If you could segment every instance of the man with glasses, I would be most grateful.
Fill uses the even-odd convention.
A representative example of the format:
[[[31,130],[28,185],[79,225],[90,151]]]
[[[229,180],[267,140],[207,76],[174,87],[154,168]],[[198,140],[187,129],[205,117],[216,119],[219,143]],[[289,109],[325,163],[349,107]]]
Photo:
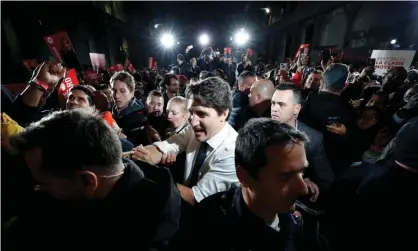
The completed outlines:
[[[17,222],[1,237],[6,250],[27,250],[27,243],[31,243],[31,247],[46,250],[66,249],[71,250],[80,249],[108,249],[111,245],[123,250],[129,250],[134,246],[139,250],[157,249],[165,245],[177,231],[179,215],[180,197],[172,182],[171,176],[167,170],[149,166],[149,164],[141,162],[134,163],[121,158],[122,152],[121,145],[117,135],[106,123],[103,119],[87,109],[75,109],[53,113],[25,128],[23,132],[11,139],[11,143],[19,152],[24,163],[20,168],[29,170],[36,184],[33,190],[18,194]],[[17,187],[24,188],[30,186],[24,176],[19,178]]]

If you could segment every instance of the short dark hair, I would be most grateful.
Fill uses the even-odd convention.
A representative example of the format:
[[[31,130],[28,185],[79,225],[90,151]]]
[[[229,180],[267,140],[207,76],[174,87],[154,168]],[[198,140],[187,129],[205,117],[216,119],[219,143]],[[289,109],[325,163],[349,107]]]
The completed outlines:
[[[215,74],[211,72],[207,71],[203,71],[199,74],[202,76],[202,80],[209,78],[215,77]]]
[[[223,78],[221,79],[226,79],[224,71],[220,69],[216,69],[214,72],[214,74],[218,77]]]
[[[165,86],[168,85],[169,87],[171,79],[175,79],[178,80],[178,77],[174,74],[168,73],[164,75],[164,77],[163,82]]]
[[[149,92],[148,97],[154,96],[159,97],[163,97],[163,96],[162,92],[161,92],[157,90],[151,90],[153,91]]]
[[[302,102],[302,93],[301,89],[296,86],[295,84],[291,83],[283,83],[276,86],[275,89],[281,91],[291,90],[293,93],[293,100],[294,104],[301,104]]]
[[[220,78],[216,77],[212,77],[203,80],[195,84],[188,84],[185,92],[186,98],[195,100],[197,102],[202,106],[215,109],[219,115],[228,110],[230,114],[232,107],[232,97],[230,87],[228,83]]]
[[[177,60],[178,59],[182,61],[184,61],[184,56],[182,54],[178,54],[177,56]]]
[[[315,69],[310,73],[313,74],[322,74],[323,72],[323,71]]]
[[[171,71],[172,71],[174,75],[179,75],[180,73],[180,68],[176,66],[175,66],[173,67],[172,67]]]
[[[23,152],[39,147],[42,149],[42,156],[43,168],[48,171],[57,175],[69,175],[77,171],[93,169],[105,172],[115,171],[118,165],[122,163],[121,156],[122,152],[121,143],[115,131],[95,112],[85,109],[74,109],[55,112],[30,125],[20,134],[11,138],[11,143],[18,151]],[[62,160],[63,153],[71,154],[71,157]]]
[[[81,85],[77,85],[73,87],[72,87],[70,91],[70,92],[74,90],[79,90],[84,92],[87,96],[88,102],[89,102],[89,106],[91,106],[95,105],[94,103],[95,99],[95,95],[88,87]]]
[[[331,63],[333,64],[329,65],[323,74],[324,88],[330,91],[337,92],[343,91],[342,90],[344,89],[345,85],[349,72],[347,65],[339,63]]]
[[[239,130],[235,148],[235,165],[240,167],[247,171],[253,178],[257,179],[260,169],[267,165],[266,149],[272,145],[285,147],[286,145],[291,144],[300,143],[305,144],[308,140],[307,136],[303,133],[284,123],[281,123],[270,118],[258,118],[249,120],[243,128]]]
[[[96,88],[99,92],[100,91],[110,88],[111,90],[111,86],[107,84],[101,84]]]
[[[111,77],[110,82],[112,86],[114,82],[118,80],[122,82],[126,83],[127,87],[131,93],[132,92],[135,90],[135,80],[133,76],[129,73],[125,71],[120,71],[118,72],[117,72]]]
[[[242,84],[242,83],[246,77],[256,77],[256,73],[255,73],[251,71],[243,71],[239,76],[238,83],[239,85]]]

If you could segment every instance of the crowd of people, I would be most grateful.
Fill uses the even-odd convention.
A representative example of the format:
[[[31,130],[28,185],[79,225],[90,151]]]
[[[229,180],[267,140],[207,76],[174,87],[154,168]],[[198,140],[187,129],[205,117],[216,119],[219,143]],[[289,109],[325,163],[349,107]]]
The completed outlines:
[[[400,250],[416,250],[413,226],[418,222],[416,201],[418,177],[418,69],[393,68],[383,77],[375,77],[373,65],[346,65],[334,58],[317,65],[309,63],[309,57],[302,53],[292,64],[266,65],[260,59],[253,67],[247,54],[236,65],[228,55],[207,54],[198,59],[188,57],[188,49],[184,55],[177,55],[177,65],[166,71],[146,69],[136,72],[121,71],[113,73],[100,70],[101,81],[79,80],[82,84],[74,86],[66,96],[60,96],[57,89],[67,71],[61,64],[44,62],[34,70],[27,89],[15,96],[2,85],[2,197],[2,246],[5,250],[44,249],[191,250],[294,250],[299,251],[381,250],[390,247]]]

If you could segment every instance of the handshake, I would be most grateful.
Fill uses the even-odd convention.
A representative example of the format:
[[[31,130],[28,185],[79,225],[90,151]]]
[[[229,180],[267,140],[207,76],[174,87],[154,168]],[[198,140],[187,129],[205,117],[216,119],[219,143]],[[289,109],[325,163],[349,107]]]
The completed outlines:
[[[129,158],[135,161],[136,160],[141,160],[149,163],[153,165],[159,165],[157,164],[168,165],[172,165],[176,160],[177,154],[173,152],[166,153],[166,154],[159,151],[154,145],[146,146],[139,145],[139,146],[133,149],[129,152],[122,153],[122,157],[127,158]]]

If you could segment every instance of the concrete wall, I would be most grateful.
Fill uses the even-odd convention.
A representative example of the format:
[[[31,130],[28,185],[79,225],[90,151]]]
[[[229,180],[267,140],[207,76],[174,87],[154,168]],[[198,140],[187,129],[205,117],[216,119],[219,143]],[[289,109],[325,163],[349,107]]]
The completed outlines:
[[[337,45],[339,48],[343,47],[344,41],[344,36],[346,32],[347,19],[343,8],[339,8],[329,13],[331,14],[326,15],[324,24],[322,24],[322,29],[320,41],[319,46]]]

